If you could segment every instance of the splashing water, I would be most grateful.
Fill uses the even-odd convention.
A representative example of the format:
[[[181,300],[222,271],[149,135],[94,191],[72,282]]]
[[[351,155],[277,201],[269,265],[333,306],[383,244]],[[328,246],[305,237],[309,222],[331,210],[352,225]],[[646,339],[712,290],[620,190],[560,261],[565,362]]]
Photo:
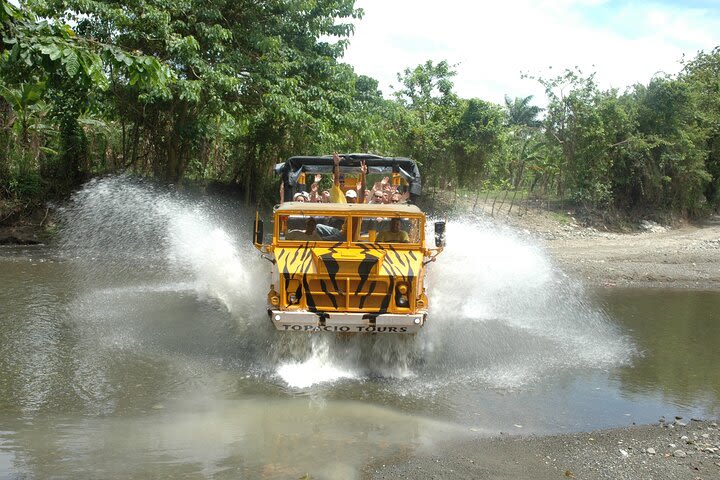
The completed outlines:
[[[83,273],[92,278],[104,275],[112,277],[137,277],[139,273],[152,279],[160,274],[159,281],[166,283],[168,277],[175,276],[191,281],[193,291],[220,300],[230,312],[241,312],[249,306],[263,304],[265,292],[251,272],[268,270],[258,259],[249,243],[233,237],[228,232],[237,227],[249,229],[247,215],[237,215],[238,207],[223,205],[216,211],[199,201],[192,201],[150,185],[123,177],[110,177],[90,182],[75,195],[71,205],[64,210],[60,242],[65,252],[85,262]],[[228,225],[228,218],[238,223]]]
[[[522,386],[564,369],[581,368],[602,368],[627,362],[632,357],[633,348],[600,309],[587,303],[582,287],[554,266],[545,252],[530,238],[524,238],[509,229],[499,228],[488,223],[452,222],[448,227],[449,246],[433,267],[428,278],[432,318],[424,332],[424,340],[443,368],[459,369],[461,378],[477,378],[495,387],[510,388]]]
[[[581,368],[604,368],[630,361],[634,348],[599,309],[587,303],[583,289],[554,266],[545,252],[532,239],[488,223],[467,220],[450,222],[447,227],[448,247],[430,267],[427,283],[431,308],[428,323],[420,334],[413,336],[373,335],[346,337],[321,334],[290,334],[274,331],[265,314],[265,298],[269,280],[269,264],[260,260],[249,239],[250,214],[237,205],[189,199],[127,178],[113,177],[90,182],[65,210],[61,242],[64,252],[76,261],[87,288],[97,293],[97,284],[111,289],[120,279],[138,289],[149,291],[177,288],[178,293],[191,291],[202,301],[219,301],[237,323],[245,365],[264,365],[259,369],[293,388],[306,389],[317,384],[374,377],[393,379],[407,387],[408,382],[422,389],[456,382],[484,384],[492,388],[521,388],[563,371]]]
[[[338,363],[331,354],[330,343],[325,341],[320,336],[315,336],[310,339],[312,353],[308,358],[303,361],[292,361],[281,364],[277,369],[277,373],[289,386],[294,388],[305,389],[319,383],[331,382],[346,378],[357,378],[357,373],[343,368]]]

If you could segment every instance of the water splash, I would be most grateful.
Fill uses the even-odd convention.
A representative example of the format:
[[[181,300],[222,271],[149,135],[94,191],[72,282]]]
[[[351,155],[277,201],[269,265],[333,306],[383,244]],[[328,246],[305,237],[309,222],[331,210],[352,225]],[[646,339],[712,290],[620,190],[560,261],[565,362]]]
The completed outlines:
[[[164,284],[171,280],[179,279],[183,282],[191,282],[197,294],[215,298],[220,301],[232,312],[245,312],[248,306],[264,304],[264,289],[258,284],[255,272],[268,271],[267,265],[262,265],[247,239],[237,235],[237,229],[249,230],[249,215],[236,204],[214,204],[203,198],[193,200],[144,182],[126,177],[107,177],[90,182],[74,196],[71,203],[62,212],[63,228],[59,239],[63,251],[83,265],[78,271],[92,284],[99,280],[137,281],[138,277],[154,279]]]
[[[587,294],[576,280],[570,278],[555,266],[536,240],[505,227],[498,227],[487,222],[457,221],[447,225],[449,245],[429,274],[431,319],[423,333],[424,344],[443,368],[457,370],[462,379],[478,379],[498,388],[517,388],[568,369],[585,368],[604,368],[629,362],[634,351],[630,342],[613,324],[601,309],[587,302]]]
[[[115,288],[143,289],[147,295],[172,285],[193,292],[200,302],[219,302],[234,319],[237,341],[226,344],[226,356],[243,355],[240,364],[280,380],[292,388],[307,389],[319,384],[379,377],[422,390],[455,383],[478,384],[501,389],[525,388],[550,376],[574,369],[605,368],[630,361],[634,348],[599,308],[587,302],[583,288],[557,268],[535,240],[510,229],[477,220],[452,221],[447,225],[448,247],[430,268],[427,283],[431,307],[428,325],[416,336],[372,335],[347,337],[319,334],[290,334],[273,331],[265,314],[265,298],[270,269],[249,242],[250,213],[236,204],[179,195],[120,176],[93,181],[77,194],[64,213],[63,251],[77,262],[87,289],[95,294]],[[145,335],[155,325],[146,325],[139,329]],[[208,349],[215,348],[216,340],[208,341]]]
[[[310,339],[311,345],[311,355],[302,361],[287,361],[278,366],[277,373],[284,382],[292,388],[305,389],[317,384],[331,382],[347,378],[358,378],[357,372],[350,369],[344,369],[332,354],[330,342],[319,336],[314,336]]]

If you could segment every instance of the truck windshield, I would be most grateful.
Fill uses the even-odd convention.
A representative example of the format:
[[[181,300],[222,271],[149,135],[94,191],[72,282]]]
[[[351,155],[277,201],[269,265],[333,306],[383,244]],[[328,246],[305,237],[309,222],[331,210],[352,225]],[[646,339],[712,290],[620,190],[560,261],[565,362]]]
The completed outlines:
[[[353,243],[421,244],[422,229],[420,219],[416,217],[364,216],[352,218],[353,231],[352,238]],[[348,216],[334,216],[291,214],[279,216],[278,240],[283,241],[312,242],[347,242],[347,232]]]

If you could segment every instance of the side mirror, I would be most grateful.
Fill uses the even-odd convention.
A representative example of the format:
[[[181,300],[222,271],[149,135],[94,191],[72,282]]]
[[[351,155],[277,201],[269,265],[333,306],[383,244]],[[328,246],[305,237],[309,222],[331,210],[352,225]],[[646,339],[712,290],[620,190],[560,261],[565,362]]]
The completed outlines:
[[[446,225],[444,221],[434,222],[435,239],[435,243],[436,247],[445,247],[445,227]]]
[[[256,218],[253,233],[253,240],[256,245],[261,245],[263,242],[264,230],[263,225],[263,221],[256,216]]]

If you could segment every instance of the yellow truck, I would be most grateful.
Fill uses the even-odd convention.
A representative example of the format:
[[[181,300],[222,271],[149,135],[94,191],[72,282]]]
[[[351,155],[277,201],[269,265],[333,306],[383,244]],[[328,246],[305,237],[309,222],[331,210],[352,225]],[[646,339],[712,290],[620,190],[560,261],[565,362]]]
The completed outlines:
[[[408,204],[342,203],[315,203],[292,201],[277,205],[273,215],[271,240],[265,244],[263,222],[256,216],[253,234],[253,243],[273,265],[272,279],[267,298],[267,313],[277,330],[297,332],[380,333],[417,333],[427,321],[428,301],[425,285],[427,264],[435,259],[444,246],[445,223],[435,222],[435,248],[428,248],[425,239],[425,215],[416,205]],[[348,175],[363,163],[370,174],[397,173],[397,160],[367,155],[344,155],[341,165]],[[319,166],[332,168],[331,157],[298,157],[324,160]],[[304,185],[287,182],[284,188],[292,194]],[[408,189],[417,176],[403,179]],[[328,172],[322,168],[312,168],[309,173]]]

